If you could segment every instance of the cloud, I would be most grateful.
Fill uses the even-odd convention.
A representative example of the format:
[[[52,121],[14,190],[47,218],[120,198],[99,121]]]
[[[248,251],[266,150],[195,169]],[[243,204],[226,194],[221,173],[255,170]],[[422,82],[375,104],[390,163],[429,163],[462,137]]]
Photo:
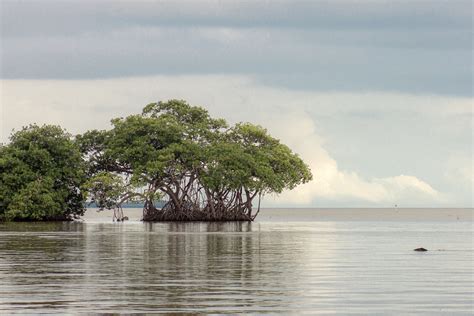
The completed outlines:
[[[120,1],[74,1],[60,2],[53,0],[45,0],[38,2],[3,1],[1,5],[3,25],[7,27],[1,32],[6,36],[23,36],[51,34],[66,34],[70,35],[98,30],[106,30],[126,26],[196,26],[241,28],[256,27],[316,28],[381,29],[393,29],[398,28],[412,30],[423,28],[449,29],[454,28],[470,28],[470,14],[471,2],[467,0],[426,2],[421,0],[401,1],[388,0],[378,1],[363,0],[355,2],[350,0],[322,1],[315,2],[301,1],[274,1],[270,3],[265,1],[243,2],[217,1],[182,1],[178,3],[171,1],[133,1],[133,3]]]
[[[315,91],[395,91],[457,95],[471,95],[472,79],[470,1],[443,2],[409,1],[392,2],[357,1],[303,2],[286,1],[249,3],[209,2],[191,2],[175,4],[171,2],[134,2],[132,6],[122,2],[85,1],[51,2],[7,2],[1,5],[2,34],[1,77],[13,79],[77,79],[112,78],[129,76],[193,74],[220,74],[251,75],[262,83],[279,87]]]
[[[109,118],[137,113],[149,102],[174,98],[187,99],[190,103],[206,106],[214,116],[224,117],[232,122],[248,121],[265,126],[271,133],[287,144],[309,164],[315,176],[314,181],[277,197],[267,197],[264,205],[347,206],[455,206],[466,206],[471,204],[471,193],[458,189],[465,184],[458,181],[449,182],[444,176],[447,157],[457,150],[456,157],[471,151],[471,139],[466,131],[471,131],[472,109],[470,99],[373,92],[361,93],[324,93],[297,91],[263,86],[249,76],[160,76],[97,80],[3,80],[1,98],[3,109],[2,126],[3,142],[11,129],[33,122],[61,124],[75,134],[93,128],[110,128]]]
[[[298,113],[292,111],[282,114],[278,112],[258,119],[281,139],[300,155],[309,164],[314,176],[314,181],[277,196],[270,197],[270,203],[276,205],[313,205],[318,203],[318,199],[337,201],[347,199],[363,201],[368,204],[390,206],[401,204],[405,206],[430,205],[436,203],[445,202],[445,197],[427,183],[414,176],[400,175],[382,178],[367,179],[353,171],[341,170],[336,161],[327,151],[324,147],[324,141],[316,132],[314,122],[307,113],[302,112]]]

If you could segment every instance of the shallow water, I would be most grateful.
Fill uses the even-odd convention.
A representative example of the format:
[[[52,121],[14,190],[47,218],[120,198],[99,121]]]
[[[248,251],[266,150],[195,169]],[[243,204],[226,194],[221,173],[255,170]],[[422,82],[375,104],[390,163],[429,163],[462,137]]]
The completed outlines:
[[[293,211],[287,211],[288,222],[270,220],[267,214],[257,223],[145,223],[135,221],[113,224],[108,217],[93,216],[82,223],[0,223],[0,314],[21,313],[99,313],[164,312],[245,313],[322,314],[423,314],[468,315],[473,312],[473,221],[369,221],[319,220],[315,218],[300,217]],[[413,252],[418,246],[431,250],[425,253]]]

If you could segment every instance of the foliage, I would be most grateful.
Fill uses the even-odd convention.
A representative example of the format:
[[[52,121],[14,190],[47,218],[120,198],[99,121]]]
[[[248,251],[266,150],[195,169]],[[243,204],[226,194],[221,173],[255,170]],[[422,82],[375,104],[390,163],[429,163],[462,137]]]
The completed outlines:
[[[150,103],[144,108],[142,114],[112,120],[113,128],[108,131],[90,131],[78,137],[77,141],[88,164],[88,171],[91,176],[95,176],[88,185],[91,197],[108,207],[118,206],[129,199],[137,198],[145,201],[144,220],[253,220],[258,212],[253,214],[253,199],[269,193],[279,193],[311,180],[312,176],[308,166],[285,145],[269,135],[264,128],[247,123],[242,123],[231,127],[222,119],[213,119],[204,108],[189,105],[185,101],[171,100],[167,102]],[[166,200],[166,205],[159,210],[153,205],[158,196]]]
[[[115,217],[120,221],[123,217],[121,205],[128,201],[144,201],[144,220],[253,220],[259,212],[261,196],[271,193],[279,193],[311,180],[312,176],[308,166],[285,145],[268,134],[264,128],[247,123],[240,123],[230,127],[223,119],[212,118],[204,108],[192,106],[181,100],[171,100],[166,102],[150,103],[143,109],[142,113],[112,120],[113,129],[107,130],[93,130],[77,136],[74,141],[61,127],[46,125],[41,127],[31,125],[12,135],[10,144],[0,147],[0,220],[64,220],[83,215],[86,195],[89,200],[96,203],[100,209],[113,209]],[[156,200],[165,200],[165,205],[159,209],[155,206]],[[258,196],[258,207],[254,213],[254,201]]]
[[[84,197],[80,190],[85,178],[85,167],[79,149],[71,139],[71,136],[58,126],[46,125],[40,127],[36,125],[31,125],[13,134],[8,145],[0,147],[0,220],[65,220],[77,217],[84,213]]]
[[[117,175],[110,173],[104,172],[100,172],[91,178],[82,186],[88,193],[89,191],[91,203],[95,203],[99,208],[101,210],[106,209],[110,210],[118,207],[121,203],[122,196],[125,192],[125,186],[123,181],[121,177]]]

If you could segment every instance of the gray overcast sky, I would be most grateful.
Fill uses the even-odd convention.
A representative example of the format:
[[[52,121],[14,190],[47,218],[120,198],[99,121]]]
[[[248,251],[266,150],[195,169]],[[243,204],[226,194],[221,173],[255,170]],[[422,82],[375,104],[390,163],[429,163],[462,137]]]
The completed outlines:
[[[2,142],[12,130],[32,121],[61,124],[74,132],[102,127],[110,117],[136,112],[143,104],[166,97],[178,97],[207,105],[212,112],[232,120],[247,120],[266,125],[310,159],[321,180],[295,193],[306,206],[361,206],[401,204],[420,206],[472,206],[472,1],[384,1],[375,1],[119,1],[0,1],[1,22]],[[291,122],[293,118],[308,119],[308,137],[313,143],[291,138],[292,128],[299,130],[298,124],[273,126],[280,112]],[[277,203],[296,204],[293,199],[283,197]],[[76,122],[67,117],[76,110]]]
[[[300,89],[337,90],[391,90],[443,94],[470,95],[472,83],[471,72],[471,1],[452,0],[448,1],[283,1],[240,2],[222,1],[159,2],[121,1],[2,1],[2,78],[107,78],[121,76],[203,73],[222,74],[253,74],[265,83]]]

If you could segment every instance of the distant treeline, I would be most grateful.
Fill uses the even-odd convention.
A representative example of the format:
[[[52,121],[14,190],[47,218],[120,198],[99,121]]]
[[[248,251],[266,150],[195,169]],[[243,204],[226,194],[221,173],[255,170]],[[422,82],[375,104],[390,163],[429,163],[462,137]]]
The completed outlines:
[[[145,204],[142,202],[134,202],[136,203],[128,202],[129,203],[126,202],[121,205],[122,208],[143,208]],[[100,207],[97,203],[93,202],[86,202],[86,208],[100,208]],[[166,202],[162,201],[155,201],[154,204],[157,208],[160,208],[164,206]]]

